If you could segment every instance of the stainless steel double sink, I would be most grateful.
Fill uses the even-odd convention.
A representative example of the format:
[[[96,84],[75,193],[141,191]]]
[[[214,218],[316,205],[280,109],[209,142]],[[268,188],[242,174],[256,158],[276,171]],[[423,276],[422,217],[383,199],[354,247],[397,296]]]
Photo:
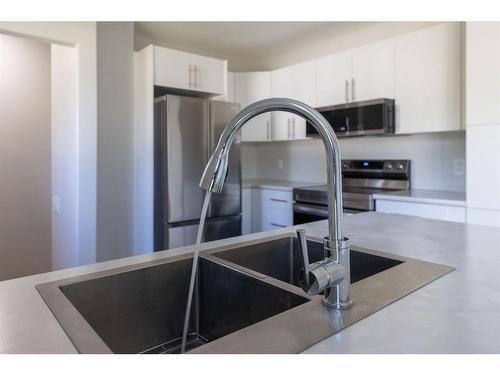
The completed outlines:
[[[258,240],[200,252],[200,258],[187,347],[190,353],[294,353],[299,352],[439,277],[451,271],[450,267],[354,247],[351,253],[351,276],[354,307],[344,311],[334,311],[323,306],[320,296],[310,297],[297,287],[297,274],[301,267],[301,255],[297,239],[292,232]],[[179,353],[193,254],[187,254],[38,285],[37,289],[77,349],[81,353]],[[323,245],[315,241],[308,241],[310,262],[323,259]]]

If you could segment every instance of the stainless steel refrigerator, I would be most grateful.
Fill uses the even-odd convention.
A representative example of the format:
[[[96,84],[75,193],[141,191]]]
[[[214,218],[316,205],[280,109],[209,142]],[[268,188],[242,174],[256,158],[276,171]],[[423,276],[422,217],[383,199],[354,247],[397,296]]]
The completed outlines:
[[[200,98],[172,95],[166,95],[155,99],[154,111],[155,117],[154,135],[155,145],[154,201],[155,221],[155,251],[183,246],[195,243],[205,191],[198,186],[199,181],[205,166],[225,126],[240,109],[240,104],[215,101]],[[228,175],[222,194],[212,194],[204,232],[204,242],[241,235],[241,182],[240,147],[236,142],[231,148]]]

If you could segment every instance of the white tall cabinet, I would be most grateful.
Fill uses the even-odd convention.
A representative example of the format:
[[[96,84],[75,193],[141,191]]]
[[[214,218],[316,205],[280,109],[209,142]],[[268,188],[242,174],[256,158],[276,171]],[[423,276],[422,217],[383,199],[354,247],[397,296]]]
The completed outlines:
[[[466,117],[467,193],[467,222],[477,224],[500,226],[500,22],[467,22],[466,27]]]
[[[256,101],[271,97],[271,72],[248,72],[246,73],[234,73],[234,101],[241,104],[241,107],[244,108]],[[241,137],[242,141],[266,141],[271,140],[271,113],[265,113],[256,117],[243,126],[241,130]]]

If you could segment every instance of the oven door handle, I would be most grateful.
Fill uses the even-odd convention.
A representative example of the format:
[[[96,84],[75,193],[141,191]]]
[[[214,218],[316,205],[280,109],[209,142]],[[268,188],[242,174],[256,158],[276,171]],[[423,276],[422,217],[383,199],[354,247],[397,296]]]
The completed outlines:
[[[327,207],[321,208],[317,206],[300,203],[295,203],[293,206],[293,210],[294,212],[307,214],[316,215],[324,217],[328,217],[328,209]]]

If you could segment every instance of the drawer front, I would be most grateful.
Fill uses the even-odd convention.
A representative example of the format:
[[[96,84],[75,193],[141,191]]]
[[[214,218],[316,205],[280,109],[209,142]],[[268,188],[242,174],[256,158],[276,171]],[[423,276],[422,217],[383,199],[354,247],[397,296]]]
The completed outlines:
[[[425,218],[450,221],[459,222],[465,222],[465,207],[447,206],[422,203],[417,203],[394,201],[376,200],[376,212],[392,213],[415,216],[419,216]]]
[[[293,210],[293,200],[291,191],[287,191],[267,189],[262,189],[262,204],[263,208],[271,208],[284,210],[292,212]]]
[[[273,230],[281,228],[285,228],[293,225],[293,212],[280,209],[272,208],[265,208],[262,212],[262,230],[266,231],[267,230]]]

